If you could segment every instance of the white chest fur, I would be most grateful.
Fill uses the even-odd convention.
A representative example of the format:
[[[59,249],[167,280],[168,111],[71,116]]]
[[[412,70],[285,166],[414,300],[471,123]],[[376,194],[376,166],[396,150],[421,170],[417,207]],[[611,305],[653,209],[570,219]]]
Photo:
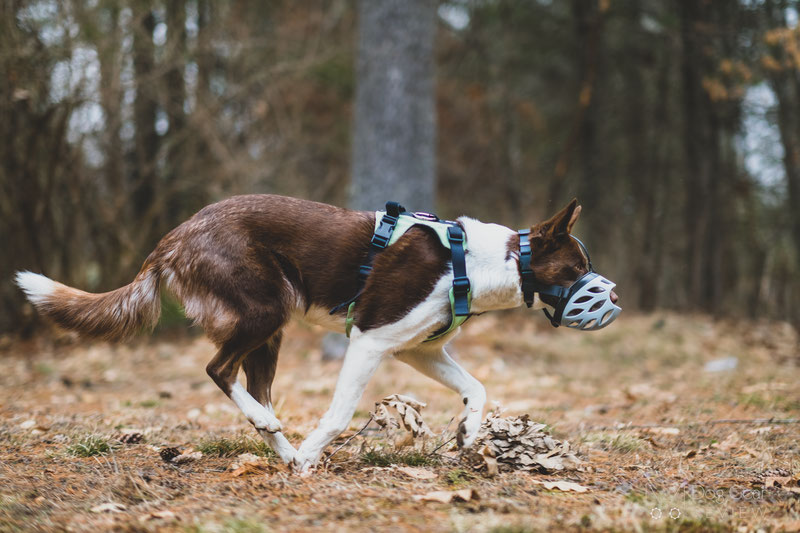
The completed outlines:
[[[508,242],[517,232],[506,227],[496,224],[487,224],[471,218],[462,217],[458,220],[463,224],[468,242],[468,251],[466,255],[467,274],[470,280],[472,289],[472,312],[476,313],[518,307],[524,303],[521,289],[517,255],[513,252],[509,257]],[[542,307],[537,296],[533,305],[538,308]]]

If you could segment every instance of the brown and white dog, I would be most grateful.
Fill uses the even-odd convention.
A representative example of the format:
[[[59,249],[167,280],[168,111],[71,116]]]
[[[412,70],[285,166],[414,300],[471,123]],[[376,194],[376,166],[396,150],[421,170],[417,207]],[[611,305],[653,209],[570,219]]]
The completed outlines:
[[[344,331],[346,311],[330,316],[328,310],[356,294],[358,267],[365,261],[377,213],[353,211],[315,202],[272,195],[248,195],[231,198],[206,207],[165,236],[149,256],[132,283],[109,293],[90,294],[30,272],[18,272],[16,281],[37,309],[60,325],[88,336],[117,340],[154,325],[160,315],[160,288],[170,289],[183,304],[187,316],[196,320],[219,349],[206,368],[210,377],[230,397],[278,455],[298,472],[306,472],[316,464],[324,448],[348,426],[366,385],[383,358],[393,356],[459,393],[465,405],[458,441],[465,447],[472,445],[480,425],[486,397],[485,388],[448,355],[444,348],[452,333],[433,342],[422,342],[450,319],[449,291],[452,284],[450,253],[432,233],[422,228],[413,228],[374,258],[373,270],[355,307],[354,327],[330,408],[297,450],[287,441],[271,404],[271,389],[284,327],[293,316],[338,331]],[[518,233],[506,227],[463,217],[458,220],[469,244],[466,263],[472,287],[472,313],[519,307],[523,302],[520,277]],[[587,272],[587,258],[569,234],[581,211],[575,199],[554,217],[531,228],[532,269],[538,283],[567,286]],[[236,379],[240,368],[245,370],[247,389],[243,388]]]

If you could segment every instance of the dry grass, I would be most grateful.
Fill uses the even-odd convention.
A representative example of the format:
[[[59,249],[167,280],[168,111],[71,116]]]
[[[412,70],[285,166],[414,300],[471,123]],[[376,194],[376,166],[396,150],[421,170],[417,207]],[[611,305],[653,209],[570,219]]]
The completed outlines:
[[[549,329],[543,319],[518,312],[474,318],[452,345],[455,356],[486,385],[490,399],[504,405],[510,414],[526,413],[550,425],[555,436],[576,446],[591,468],[587,471],[545,475],[505,474],[489,479],[456,463],[448,445],[432,455],[432,449],[452,436],[462,406],[459,397],[395,361],[387,361],[368,388],[346,438],[362,428],[375,401],[393,393],[408,394],[429,404],[422,414],[437,437],[424,444],[406,446],[401,435],[386,435],[371,426],[335,455],[313,478],[297,478],[275,460],[243,417],[206,376],[203,368],[215,350],[205,340],[155,341],[144,339],[133,345],[12,343],[2,358],[0,420],[0,531],[348,531],[431,531],[652,530],[661,531],[796,530],[800,525],[800,494],[764,484],[770,472],[800,474],[799,424],[762,423],[758,424],[708,423],[724,419],[800,418],[800,375],[797,339],[787,325],[713,321],[700,317],[626,315],[610,328],[594,334]],[[295,446],[326,410],[340,364],[319,362],[319,330],[297,324],[287,333],[274,391],[275,407]],[[465,488],[477,490],[480,500],[447,504],[414,501],[413,495]],[[230,467],[241,452],[267,456],[271,469],[234,474]],[[201,460],[178,465],[164,462],[158,454],[161,447],[204,452]],[[536,480],[569,480],[589,488],[582,494],[545,490]],[[736,369],[712,373],[703,369],[710,360],[736,357]],[[414,466],[437,474],[430,480],[413,479],[393,465]],[[124,445],[117,436],[136,430],[143,440]]]

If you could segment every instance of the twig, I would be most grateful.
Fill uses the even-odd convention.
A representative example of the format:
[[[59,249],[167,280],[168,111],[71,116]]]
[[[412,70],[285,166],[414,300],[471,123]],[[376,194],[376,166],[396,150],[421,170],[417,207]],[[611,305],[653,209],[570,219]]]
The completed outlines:
[[[433,450],[427,454],[425,456],[429,456],[433,455],[440,449],[447,444],[453,441],[453,440],[457,438],[454,436],[453,437],[439,445]]]
[[[334,455],[348,444],[353,439],[358,436],[363,432],[364,432],[374,418],[371,412],[370,417],[365,425],[355,434],[350,437],[343,443],[332,452],[323,462],[323,464],[327,464]]]
[[[751,424],[755,425],[768,424],[795,424],[800,423],[800,419],[794,418],[785,419],[769,418],[760,418],[758,419],[722,419],[699,422],[693,422],[681,424],[659,424],[655,423],[649,424],[640,424],[636,425],[632,424],[627,425],[623,424],[619,424],[612,426],[592,426],[584,429],[592,431],[636,429],[662,428],[669,427],[689,428],[707,425],[732,424]]]

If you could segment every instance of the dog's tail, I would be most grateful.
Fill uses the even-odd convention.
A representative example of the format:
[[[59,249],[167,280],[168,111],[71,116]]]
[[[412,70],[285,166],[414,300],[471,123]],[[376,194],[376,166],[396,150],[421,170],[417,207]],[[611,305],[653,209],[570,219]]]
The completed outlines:
[[[100,294],[88,293],[54,281],[42,275],[29,272],[18,272],[15,279],[30,301],[40,312],[68,330],[76,331],[83,336],[102,338],[108,340],[120,340],[147,328],[152,328],[158,320],[161,310],[159,286],[161,276],[152,264],[146,264],[136,277],[133,282],[116,290]]]

